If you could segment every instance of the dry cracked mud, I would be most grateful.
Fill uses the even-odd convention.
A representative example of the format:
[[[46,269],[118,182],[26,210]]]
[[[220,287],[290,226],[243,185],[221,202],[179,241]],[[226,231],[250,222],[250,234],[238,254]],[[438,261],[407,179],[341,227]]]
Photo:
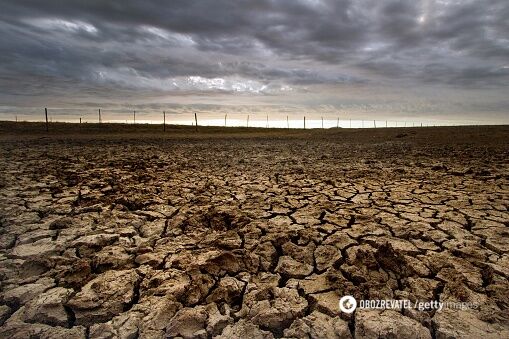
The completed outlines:
[[[59,134],[55,135],[5,134],[0,139],[0,337],[19,338],[236,338],[350,338],[509,338],[509,155],[507,126],[335,131],[213,132],[152,134]],[[360,299],[393,299],[474,303],[478,307],[461,310],[356,310],[353,314],[339,313],[338,299],[345,294]]]

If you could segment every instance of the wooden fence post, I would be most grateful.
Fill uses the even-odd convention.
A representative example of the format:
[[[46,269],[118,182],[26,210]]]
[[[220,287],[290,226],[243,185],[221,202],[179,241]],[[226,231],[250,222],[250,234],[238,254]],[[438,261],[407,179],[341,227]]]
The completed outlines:
[[[50,131],[49,130],[48,121],[48,112],[46,107],[45,110],[45,114],[46,128],[46,132]]]
[[[197,117],[197,113],[193,114],[195,115],[195,130],[197,133],[198,129],[198,124]]]
[[[304,115],[304,129],[306,129],[306,118]]]

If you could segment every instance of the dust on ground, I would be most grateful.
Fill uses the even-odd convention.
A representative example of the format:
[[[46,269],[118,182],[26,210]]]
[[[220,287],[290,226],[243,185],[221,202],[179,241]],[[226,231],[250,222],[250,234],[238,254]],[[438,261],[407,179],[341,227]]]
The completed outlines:
[[[352,130],[274,130],[199,128],[170,127],[162,134],[160,126],[54,125],[47,135],[42,124],[0,123],[0,337],[80,338],[247,337],[255,338],[380,337],[402,338],[509,337],[509,146],[509,127],[459,127]],[[478,305],[474,310],[357,310],[352,314],[340,313],[337,301],[346,294],[359,299],[407,299],[413,301],[463,302]]]

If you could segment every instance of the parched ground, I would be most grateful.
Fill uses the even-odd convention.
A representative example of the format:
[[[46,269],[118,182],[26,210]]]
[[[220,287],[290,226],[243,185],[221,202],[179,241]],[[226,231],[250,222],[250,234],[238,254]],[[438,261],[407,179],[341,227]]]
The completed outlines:
[[[90,126],[78,131],[76,126],[54,128],[46,135],[39,124],[1,124],[0,141],[0,338],[161,338],[165,337],[272,338],[344,338],[509,338],[509,127],[476,127],[355,130],[272,131],[237,129],[202,129],[169,128],[165,135],[154,127],[138,127]],[[339,313],[338,302],[343,294],[362,299],[408,299],[412,301],[471,302],[478,307],[461,310],[357,310],[352,314]]]

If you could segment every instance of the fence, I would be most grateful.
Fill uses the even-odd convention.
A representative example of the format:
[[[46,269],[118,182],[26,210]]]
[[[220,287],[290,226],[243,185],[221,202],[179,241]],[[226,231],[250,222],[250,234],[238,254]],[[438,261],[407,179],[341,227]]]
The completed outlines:
[[[106,118],[104,110],[98,109],[96,115],[88,114],[85,116],[76,116],[65,114],[55,114],[51,112],[51,109],[45,108],[43,116],[47,130],[50,123],[55,122],[80,123],[110,123],[133,124],[161,124],[166,131],[166,125],[188,125],[197,127],[202,126],[245,127],[290,129],[310,129],[351,128],[390,128],[444,126],[467,125],[442,121],[392,120],[367,120],[336,117],[337,118],[324,117],[316,118],[316,115],[308,116],[303,115],[298,118],[294,115],[276,119],[270,119],[270,115],[256,114],[247,114],[242,119],[238,113],[231,117],[226,114],[220,118],[207,113],[201,116],[197,113],[192,113],[187,116],[181,113],[173,115],[169,114],[165,111],[161,112],[160,117],[148,112],[145,117],[137,111],[132,111],[132,119]],[[20,116],[16,115],[13,120],[17,122],[22,121],[42,121],[37,119],[33,119],[34,115],[28,115],[31,119],[20,120]]]

